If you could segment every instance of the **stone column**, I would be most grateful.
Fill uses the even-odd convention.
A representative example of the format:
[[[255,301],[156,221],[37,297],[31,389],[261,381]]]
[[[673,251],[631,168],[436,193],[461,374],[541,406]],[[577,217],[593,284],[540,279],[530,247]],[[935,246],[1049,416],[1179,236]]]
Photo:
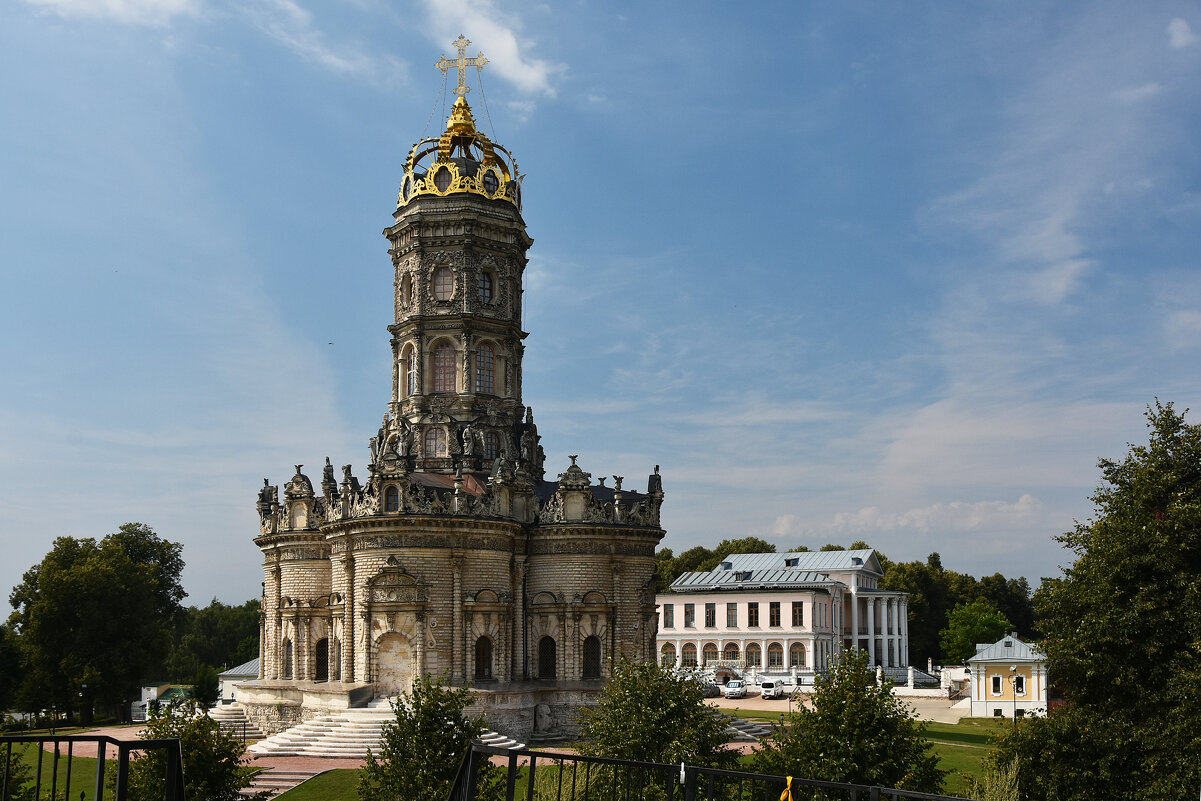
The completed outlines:
[[[859,650],[859,630],[858,597],[853,588],[850,593],[851,601],[851,630],[852,632],[851,645],[852,650]]]
[[[452,585],[452,617],[450,638],[452,651],[451,658],[451,683],[458,685],[465,683],[465,669],[463,641],[464,622],[462,590],[462,578],[463,558],[461,553],[456,551],[451,555]]]
[[[343,630],[341,640],[341,681],[351,683],[355,682],[355,656],[356,652],[355,627],[355,617],[356,591],[354,577],[354,557],[348,553],[341,562],[344,571],[345,581],[345,594],[343,600]]]
[[[873,665],[877,664],[875,644],[875,618],[876,608],[875,599],[870,596],[866,600],[867,631],[869,663]]]
[[[415,677],[424,677],[426,673],[426,616],[424,611],[420,611],[415,614],[416,623],[415,646],[415,659],[416,663],[414,673]]]

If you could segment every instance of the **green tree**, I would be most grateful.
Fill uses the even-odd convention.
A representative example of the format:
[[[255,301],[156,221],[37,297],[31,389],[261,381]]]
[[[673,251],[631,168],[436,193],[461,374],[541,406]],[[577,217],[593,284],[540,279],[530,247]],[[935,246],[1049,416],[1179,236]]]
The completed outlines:
[[[398,799],[426,799],[447,797],[461,763],[470,748],[470,741],[485,730],[484,720],[467,718],[464,711],[473,698],[470,688],[445,686],[438,678],[422,677],[415,679],[411,693],[404,693],[394,705],[395,719],[385,727],[379,757],[370,751],[358,777],[357,792],[361,801],[394,801]],[[500,788],[499,771],[486,761],[482,765],[479,780],[482,798],[497,796]]]
[[[948,664],[963,664],[976,653],[976,643],[994,643],[1012,629],[1012,622],[989,601],[982,597],[973,601],[959,604],[949,613],[947,626],[940,633],[942,653]]]
[[[622,656],[613,663],[612,675],[602,691],[599,704],[581,710],[583,752],[589,755],[628,760],[672,763],[687,762],[695,765],[728,768],[736,763],[739,754],[726,748],[726,718],[705,702],[701,682],[692,675],[651,663],[634,663]]]
[[[0,716],[7,710],[13,709],[17,701],[18,689],[22,674],[19,647],[16,634],[6,625],[0,624]]]
[[[223,730],[191,700],[159,707],[152,712],[145,729],[146,739],[179,738],[183,758],[184,798],[208,801],[243,801],[242,789],[248,787],[256,770],[242,757],[243,745],[239,738]],[[161,750],[149,750],[130,762],[129,773],[130,801],[154,801],[163,798],[163,783],[166,770],[166,758]],[[249,798],[265,799],[268,793],[259,793]]]
[[[934,793],[940,792],[944,776],[930,742],[924,738],[925,726],[891,690],[890,680],[879,684],[864,652],[848,651],[836,660],[830,674],[818,677],[811,697],[812,709],[802,708],[790,715],[787,725],[773,724],[773,732],[753,758],[754,769],[764,773],[820,780],[866,784]]]
[[[89,721],[94,701],[116,707],[136,695],[138,685],[163,660],[169,639],[169,624],[178,611],[179,573],[183,566],[179,545],[161,540],[147,526],[128,524],[102,540],[59,538],[42,562],[28,570],[9,598],[15,610],[9,621],[18,636],[25,672],[23,695],[26,703],[53,706],[60,710],[80,707],[85,723]]]
[[[1022,795],[1032,799],[1174,799],[1194,795],[1201,784],[1201,426],[1187,423],[1171,404],[1156,403],[1148,409],[1149,444],[1133,446],[1121,461],[1100,460],[1103,483],[1094,494],[1095,517],[1058,538],[1077,557],[1058,580],[1047,582],[1038,594],[1038,609],[1051,678],[1069,703],[1043,721],[1032,721],[1008,731],[998,744],[1001,757],[1018,759]]]
[[[230,606],[213,599],[207,607],[187,607],[177,616],[171,649],[166,661],[166,674],[170,680],[179,682],[190,681],[197,671],[206,666],[223,669],[244,663],[258,655],[260,603],[256,598],[238,606]]]
[[[883,589],[903,591],[909,593],[908,603],[909,625],[909,652],[913,663],[920,664],[929,659],[940,661],[939,633],[946,625],[946,618],[951,594],[950,579],[942,565],[940,555],[936,552],[930,554],[925,563],[917,561],[895,563],[884,575],[880,583]]]
[[[219,675],[215,668],[203,665],[193,678],[191,696],[201,708],[207,709],[216,704],[220,697],[220,682]]]

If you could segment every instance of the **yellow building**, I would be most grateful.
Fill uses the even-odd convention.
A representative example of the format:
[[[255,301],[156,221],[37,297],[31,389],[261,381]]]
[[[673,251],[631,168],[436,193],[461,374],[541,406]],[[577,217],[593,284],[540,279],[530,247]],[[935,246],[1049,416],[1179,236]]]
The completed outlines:
[[[993,644],[976,644],[977,652],[968,662],[972,686],[972,717],[1019,717],[1030,714],[1045,714],[1048,706],[1046,657],[1040,652],[1011,634]]]

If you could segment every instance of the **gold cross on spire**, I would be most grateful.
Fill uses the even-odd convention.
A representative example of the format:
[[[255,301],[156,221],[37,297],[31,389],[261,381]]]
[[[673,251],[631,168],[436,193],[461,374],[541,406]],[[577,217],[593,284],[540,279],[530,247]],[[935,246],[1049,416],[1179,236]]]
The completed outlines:
[[[457,67],[458,75],[458,84],[454,91],[456,95],[463,97],[471,90],[466,84],[466,69],[469,65],[480,69],[489,63],[482,52],[471,58],[465,58],[466,47],[471,43],[461,34],[459,38],[451,44],[458,49],[458,58],[453,61],[449,60],[443,55],[435,65],[445,75],[452,66]]]

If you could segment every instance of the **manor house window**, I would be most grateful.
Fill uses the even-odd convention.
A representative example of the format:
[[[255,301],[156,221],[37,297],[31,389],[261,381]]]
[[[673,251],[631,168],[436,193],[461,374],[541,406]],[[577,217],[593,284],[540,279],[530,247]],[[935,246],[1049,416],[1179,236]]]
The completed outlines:
[[[705,627],[712,628],[716,626],[716,618],[715,603],[705,603]]]
[[[759,605],[757,602],[747,603],[747,612],[748,618],[747,625],[750,627],[759,627]]]
[[[688,603],[684,605],[684,626],[687,628],[695,627],[695,611],[694,604]]]

